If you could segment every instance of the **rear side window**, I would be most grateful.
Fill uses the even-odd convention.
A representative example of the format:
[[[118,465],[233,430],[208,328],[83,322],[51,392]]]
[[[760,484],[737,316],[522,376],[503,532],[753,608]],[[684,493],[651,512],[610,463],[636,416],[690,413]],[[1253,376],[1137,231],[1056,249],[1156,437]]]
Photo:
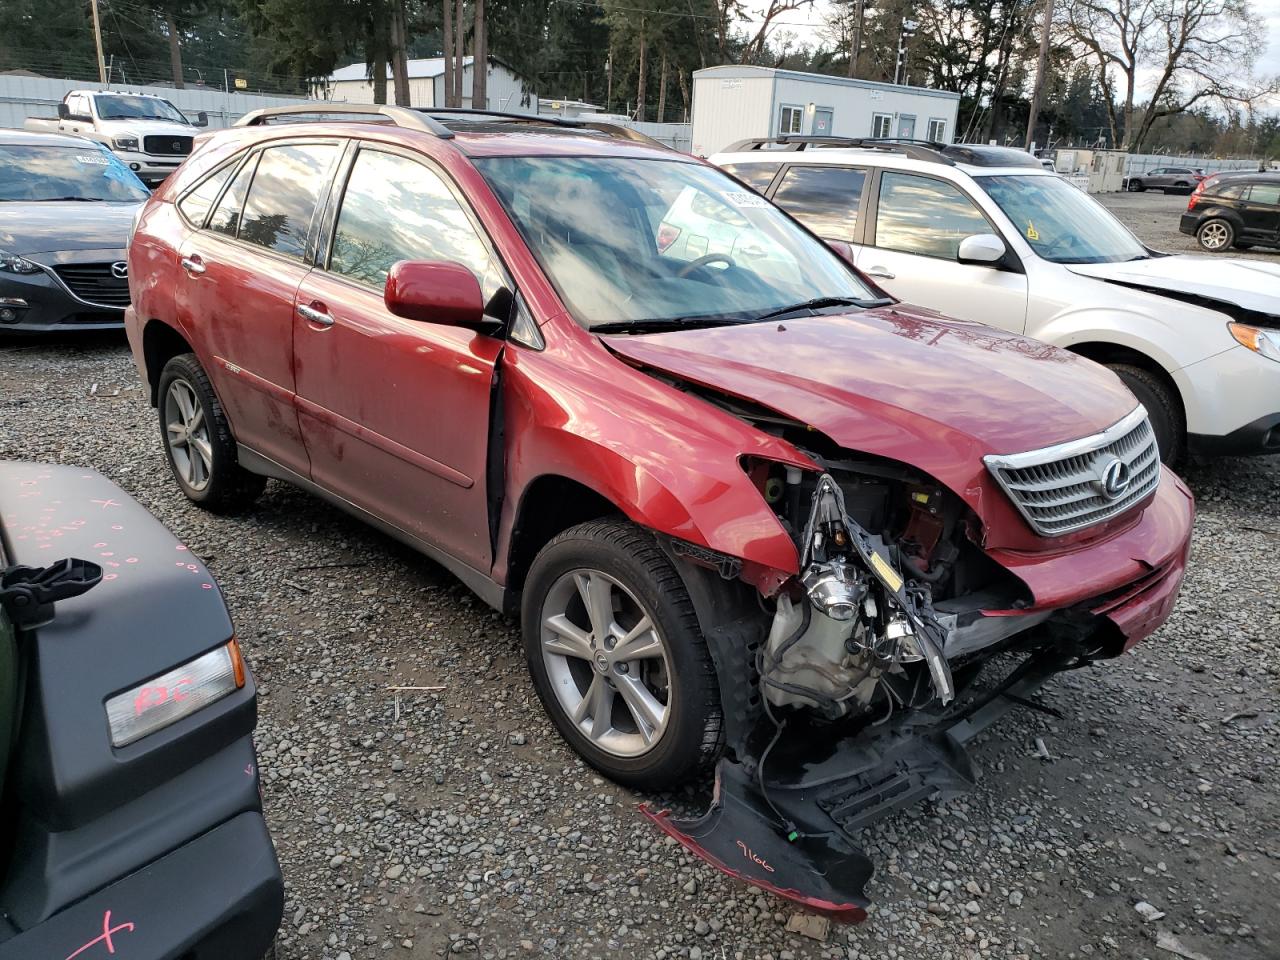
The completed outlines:
[[[229,179],[236,169],[236,164],[232,163],[208,177],[178,202],[178,206],[184,217],[192,224],[197,227],[203,226],[206,217],[223,186]]]
[[[465,265],[476,275],[486,302],[504,285],[502,276],[464,209],[440,177],[422,164],[398,155],[365,149],[360,152],[352,169],[337,220],[328,270],[381,289],[391,268],[397,262],[407,260],[452,261]]]
[[[1250,187],[1249,198],[1250,202],[1271,205],[1280,205],[1280,184],[1255,184]]]
[[[1228,199],[1238,199],[1242,197],[1244,192],[1245,186],[1237,183],[1228,183],[1213,187],[1209,192],[1209,195],[1215,198]]]
[[[961,240],[970,235],[992,233],[987,220],[958,188],[947,182],[915,175],[885,172],[882,176],[876,225],[876,246],[889,250],[955,260]]]
[[[857,221],[858,208],[866,177],[866,170],[844,167],[806,166],[793,166],[787,171],[773,198],[774,202],[793,215],[815,233],[827,239],[852,240]]]
[[[258,162],[258,156],[254,155],[238,172],[221,198],[208,223],[208,229],[230,236],[236,236],[239,225],[241,213],[248,187]]]
[[[781,167],[781,163],[754,163],[750,164],[723,164],[721,168],[746,184],[758,193],[764,194],[777,171]]]
[[[263,151],[245,204],[238,236],[243,240],[292,257],[301,258],[304,254],[311,224],[321,191],[328,188],[331,169],[340,149],[334,144],[299,144],[269,148]]]

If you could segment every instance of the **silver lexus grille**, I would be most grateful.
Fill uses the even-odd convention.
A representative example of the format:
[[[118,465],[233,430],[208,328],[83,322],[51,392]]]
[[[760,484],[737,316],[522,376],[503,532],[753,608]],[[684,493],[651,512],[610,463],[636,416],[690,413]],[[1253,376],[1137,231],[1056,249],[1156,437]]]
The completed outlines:
[[[1101,434],[1039,450],[1019,454],[986,456],[983,461],[1034,530],[1042,536],[1056,536],[1087,527],[1118,515],[1149,496],[1158,486],[1160,475],[1159,452],[1144,406],[1139,405],[1132,413]]]

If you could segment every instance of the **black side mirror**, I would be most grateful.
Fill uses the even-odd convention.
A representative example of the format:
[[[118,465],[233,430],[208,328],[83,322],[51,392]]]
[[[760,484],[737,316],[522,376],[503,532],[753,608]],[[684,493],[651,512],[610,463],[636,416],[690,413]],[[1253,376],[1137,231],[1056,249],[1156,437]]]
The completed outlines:
[[[64,120],[70,119],[71,114],[68,105],[64,102],[60,102],[57,107],[57,111],[59,119]]]
[[[199,111],[197,114],[195,126],[200,127],[208,127],[208,117],[206,111]]]

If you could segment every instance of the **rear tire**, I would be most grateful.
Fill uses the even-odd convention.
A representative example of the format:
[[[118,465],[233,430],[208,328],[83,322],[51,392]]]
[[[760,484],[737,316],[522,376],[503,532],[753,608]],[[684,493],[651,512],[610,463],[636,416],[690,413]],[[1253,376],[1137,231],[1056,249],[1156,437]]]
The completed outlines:
[[[722,717],[716,674],[684,583],[651,534],[626,521],[590,521],[563,532],[544,547],[533,562],[523,591],[522,622],[525,650],[534,685],[548,715],[565,741],[592,766],[621,785],[647,790],[664,790],[697,778],[718,759],[722,743]],[[629,657],[625,654],[642,648],[650,653]]]
[[[1173,465],[1181,459],[1185,444],[1185,420],[1180,401],[1165,382],[1146,369],[1128,364],[1115,363],[1107,365],[1120,378],[1147,410],[1163,463]]]
[[[1202,249],[1211,252],[1219,252],[1230,248],[1235,240],[1234,228],[1229,221],[1219,218],[1215,218],[1206,221],[1197,228],[1196,237]]]
[[[159,378],[157,407],[161,436],[167,460],[180,489],[194,503],[213,512],[229,512],[249,507],[264,490],[266,478],[246,471],[238,464],[235,440],[228,421],[206,373],[193,353],[174,356],[164,367]]]

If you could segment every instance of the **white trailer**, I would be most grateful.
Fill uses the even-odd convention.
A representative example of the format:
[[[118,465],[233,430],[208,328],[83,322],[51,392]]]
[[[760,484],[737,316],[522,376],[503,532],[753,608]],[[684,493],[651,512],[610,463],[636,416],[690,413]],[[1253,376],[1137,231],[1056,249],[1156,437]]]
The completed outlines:
[[[692,153],[701,156],[713,155],[736,140],[784,135],[862,137],[900,137],[949,143],[954,141],[960,94],[946,91],[747,65],[724,65],[693,72]]]

